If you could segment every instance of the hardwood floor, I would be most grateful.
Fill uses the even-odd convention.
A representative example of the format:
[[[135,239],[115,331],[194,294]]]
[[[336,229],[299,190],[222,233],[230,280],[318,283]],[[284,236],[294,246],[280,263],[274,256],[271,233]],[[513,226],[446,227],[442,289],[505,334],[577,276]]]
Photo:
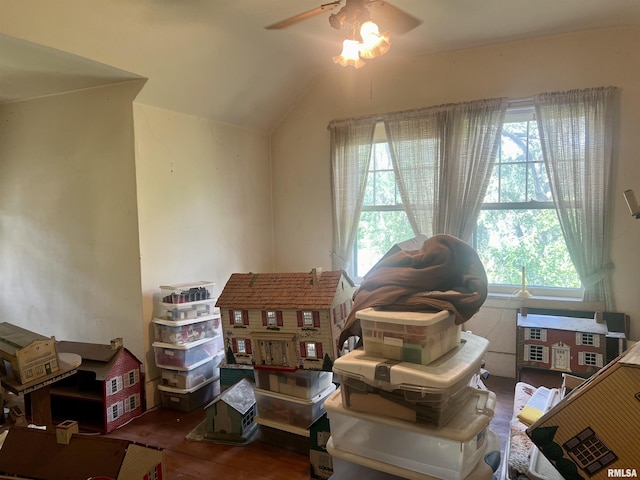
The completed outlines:
[[[200,409],[189,413],[158,407],[107,435],[116,438],[121,438],[164,449],[165,459],[165,480],[206,480],[210,479],[223,480],[294,480],[310,478],[308,456],[257,440],[245,446],[233,446],[187,440],[185,436],[198,425],[205,417],[204,411]],[[491,428],[500,438],[503,453],[508,436],[513,404],[514,379],[489,376],[485,381],[487,388],[496,394],[497,403]]]

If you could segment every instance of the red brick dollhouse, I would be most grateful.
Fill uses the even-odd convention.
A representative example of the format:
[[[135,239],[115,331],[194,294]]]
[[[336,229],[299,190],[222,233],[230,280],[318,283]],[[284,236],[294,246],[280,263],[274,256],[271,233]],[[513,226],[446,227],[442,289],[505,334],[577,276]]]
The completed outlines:
[[[327,367],[326,362],[333,362],[338,352],[337,340],[351,309],[354,285],[350,278],[342,271],[325,271],[314,269],[309,272],[293,273],[233,273],[218,298],[216,305],[221,309],[226,351],[233,352],[234,363],[290,370],[300,369],[320,370]]]
[[[609,332],[606,322],[597,320],[593,318],[579,318],[550,315],[529,314],[525,315],[519,313],[517,317],[517,349],[516,353],[518,373],[524,368],[530,367],[576,374],[584,376],[589,376],[604,366],[607,362],[607,336]]]
[[[141,363],[122,343],[122,339],[114,339],[109,345],[63,341],[57,343],[57,351],[79,354],[83,359],[76,375],[55,384],[51,390],[52,416],[56,419],[68,418],[77,420],[82,431],[96,431],[102,433],[107,433],[119,427],[143,413],[143,383],[141,375]]]

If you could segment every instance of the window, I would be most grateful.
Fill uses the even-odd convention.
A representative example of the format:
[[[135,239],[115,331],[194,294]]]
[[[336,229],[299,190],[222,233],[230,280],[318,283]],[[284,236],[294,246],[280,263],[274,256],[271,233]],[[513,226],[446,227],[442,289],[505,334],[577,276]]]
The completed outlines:
[[[274,311],[268,311],[266,312],[267,316],[267,322],[268,326],[276,326],[276,312]]]
[[[525,360],[535,362],[547,363],[546,347],[541,346],[537,345],[525,345]]]
[[[306,326],[313,326],[313,312],[311,311],[303,311],[303,325]]]
[[[113,378],[107,383],[107,395],[111,395],[115,394],[123,389],[123,380],[122,376],[118,376]]]
[[[124,383],[124,388],[129,387],[134,385],[138,383],[139,379],[139,371],[138,369],[134,369],[125,373],[123,377]]]
[[[598,363],[598,354],[597,354],[593,352],[580,352],[579,359],[579,364],[587,366],[599,366]]]
[[[591,333],[576,332],[576,345],[583,345],[596,347],[600,347],[600,342],[599,335]]]
[[[313,342],[308,342],[306,345],[307,355],[305,356],[310,357],[316,357],[316,344]]]
[[[123,415],[124,409],[123,402],[119,401],[107,408],[107,422],[111,422]]]
[[[125,412],[129,412],[133,411],[140,406],[140,396],[139,394],[135,394],[130,396],[125,400],[124,407]]]
[[[533,105],[508,109],[503,129],[499,151],[472,242],[484,264],[490,284],[494,286],[509,286],[503,293],[511,293],[515,286],[521,285],[523,266],[526,273],[525,277],[527,286],[573,289],[576,296],[581,294],[581,282],[570,258],[556,212],[543,159]]]
[[[233,312],[234,318],[234,323],[237,325],[242,325],[243,323],[243,315],[241,310],[236,310]]]
[[[571,439],[562,445],[579,467],[583,469],[591,476],[619,459],[614,452],[610,450],[591,428],[587,428]]]
[[[321,359],[323,356],[323,347],[321,342],[300,342],[300,353],[303,358],[314,359]]]
[[[244,339],[237,339],[237,353],[246,353],[246,344]]]
[[[546,330],[539,328],[534,327],[530,327],[525,329],[525,339],[529,340],[533,340],[546,341]]]
[[[394,244],[411,238],[415,236],[407,218],[398,189],[383,125],[379,124],[376,130],[377,143],[374,144],[369,169],[365,194],[356,237],[353,260],[354,269],[353,274],[355,279],[361,279],[374,265]]]

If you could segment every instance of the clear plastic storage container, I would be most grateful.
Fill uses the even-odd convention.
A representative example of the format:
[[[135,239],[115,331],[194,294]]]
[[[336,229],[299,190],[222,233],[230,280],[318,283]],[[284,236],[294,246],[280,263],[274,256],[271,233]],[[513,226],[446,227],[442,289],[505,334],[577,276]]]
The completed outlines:
[[[223,352],[220,352],[217,356],[209,357],[186,368],[177,367],[167,368],[163,368],[161,372],[161,385],[179,389],[190,389],[210,379],[219,379],[220,373],[219,365],[223,357]]]
[[[334,373],[339,376],[344,405],[351,408],[353,403],[350,395],[369,394],[378,394],[388,399],[439,409],[443,409],[447,401],[470,383],[474,375],[480,371],[481,364],[489,345],[488,340],[468,332],[462,332],[459,345],[427,366],[408,362],[400,362],[369,356],[360,348],[335,359],[333,367]]]
[[[446,425],[439,427],[404,421],[378,415],[369,415],[343,409],[340,392],[335,392],[324,402],[331,426],[331,439],[336,449],[404,469],[446,480],[462,480],[473,471],[485,452],[487,435],[489,424],[494,414],[496,398],[494,393],[486,390],[477,390],[467,400],[460,410]]]
[[[177,304],[195,302],[212,299],[214,283],[206,281],[197,281],[199,282],[181,284],[160,286],[162,294],[162,303],[168,303]]]
[[[192,342],[206,338],[212,338],[221,333],[220,316],[209,316],[202,319],[181,320],[177,321],[154,318],[153,322],[154,324],[155,339],[160,342],[175,344],[183,344]]]
[[[333,383],[322,392],[311,399],[303,399],[271,392],[255,388],[254,392],[256,400],[258,416],[264,420],[269,420],[299,428],[306,429],[325,412],[324,406],[324,402],[327,397],[336,390],[336,386]]]
[[[161,368],[169,368],[176,367],[187,368],[205,359],[216,355],[219,351],[220,342],[215,341],[217,337],[212,338],[207,338],[179,345],[161,342],[153,342],[156,365]]]
[[[461,326],[455,324],[455,316],[448,311],[431,312],[409,312],[382,310],[374,308],[368,308],[356,312],[356,318],[360,321],[364,351],[369,355],[390,359],[427,365],[457,346],[460,338]]]
[[[209,402],[215,397],[220,394],[220,381],[215,379],[210,379],[197,386],[187,389],[182,389],[174,388],[162,385],[157,386],[161,396],[161,402],[163,407],[189,412],[193,411]]]
[[[214,317],[220,319],[220,309],[215,306],[216,299],[177,304],[160,302],[159,307],[159,313],[156,318],[163,320],[177,321],[192,320],[203,320]]]
[[[305,399],[311,399],[329,387],[332,382],[333,376],[333,372],[327,371],[298,370],[294,372],[287,372],[258,367],[254,367],[254,375],[257,388],[263,390],[292,396]]]

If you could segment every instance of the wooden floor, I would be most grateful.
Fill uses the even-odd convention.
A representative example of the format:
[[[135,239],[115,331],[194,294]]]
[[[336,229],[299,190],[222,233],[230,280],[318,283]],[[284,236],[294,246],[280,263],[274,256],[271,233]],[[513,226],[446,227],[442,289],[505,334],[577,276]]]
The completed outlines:
[[[199,410],[189,413],[158,407],[107,435],[165,449],[165,480],[191,479],[206,480],[210,479],[223,480],[293,480],[310,478],[308,457],[292,451],[257,440],[245,446],[232,446],[187,440],[185,436],[204,420],[204,410]],[[502,453],[506,443],[513,406],[514,379],[490,376],[485,381],[487,388],[496,394],[497,402],[495,413],[490,428],[497,434],[501,441]]]

